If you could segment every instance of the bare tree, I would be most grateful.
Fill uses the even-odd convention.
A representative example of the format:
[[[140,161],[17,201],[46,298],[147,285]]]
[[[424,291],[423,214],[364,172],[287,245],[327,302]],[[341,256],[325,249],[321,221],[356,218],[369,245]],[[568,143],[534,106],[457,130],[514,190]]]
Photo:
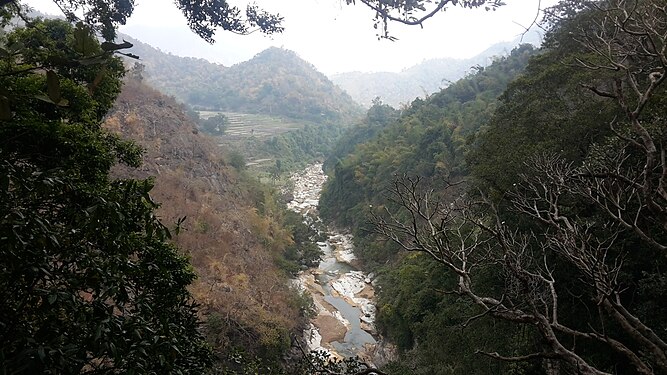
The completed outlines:
[[[521,183],[521,193],[514,194],[510,200],[515,210],[545,224],[544,232],[522,231],[508,225],[502,220],[495,204],[487,199],[469,200],[463,197],[447,204],[432,200],[433,192],[421,190],[419,178],[402,177],[396,180],[390,192],[390,201],[401,208],[397,211],[385,210],[384,214],[374,216],[374,231],[398,244],[405,250],[423,252],[458,276],[457,288],[449,292],[465,297],[479,307],[480,313],[470,318],[466,324],[476,319],[487,316],[534,327],[546,343],[542,352],[509,357],[496,353],[481,353],[494,358],[509,361],[520,361],[538,358],[563,361],[582,374],[605,374],[586,361],[572,344],[574,338],[594,341],[605,345],[627,359],[640,374],[667,373],[664,340],[623,305],[620,295],[623,290],[617,279],[623,265],[623,253],[612,256],[616,240],[624,230],[620,225],[604,231],[597,231],[599,224],[577,217],[569,217],[561,212],[561,199],[570,192],[548,177],[537,177]],[[559,320],[559,296],[557,290],[558,275],[554,273],[550,260],[555,254],[572,268],[587,287],[587,295],[600,310],[600,315],[622,329],[633,341],[628,343],[625,336],[616,337],[604,329],[605,325],[595,328],[591,325],[587,330],[567,325]],[[476,289],[477,270],[492,266],[503,279],[505,285],[500,295],[491,295]],[[557,158],[540,158],[535,165],[544,168],[560,170],[563,166]],[[646,360],[643,352],[650,352],[653,360]]]
[[[615,138],[594,147],[587,161],[580,166],[565,162],[557,155],[538,155],[527,162],[532,172],[521,176],[513,191],[506,194],[502,202],[514,213],[536,225],[530,229],[505,222],[497,203],[477,193],[475,198],[465,196],[443,203],[432,190],[424,190],[419,178],[399,177],[388,193],[392,208],[373,216],[374,231],[408,251],[423,252],[458,276],[458,287],[450,292],[467,298],[481,311],[468,321],[485,316],[534,327],[545,343],[542,351],[509,357],[496,352],[483,354],[500,360],[519,361],[540,358],[564,364],[581,374],[607,374],[585,358],[574,343],[581,339],[602,345],[621,356],[640,374],[667,374],[667,342],[623,302],[624,285],[618,280],[628,253],[620,240],[634,235],[641,243],[662,251],[667,250],[664,231],[667,227],[666,152],[662,145],[663,120],[651,114],[652,97],[663,88],[667,66],[667,4],[663,1],[610,0],[599,2],[580,2],[585,10],[593,13],[575,36],[586,53],[578,62],[580,67],[601,72],[599,81],[581,85],[599,96],[615,101],[621,113],[611,125]],[[559,320],[559,284],[564,281],[554,268],[556,262],[566,265],[580,280],[588,305],[598,310],[599,321],[575,326]],[[500,293],[492,294],[476,287],[477,270],[492,267],[505,283]],[[595,216],[580,215],[571,202],[580,202],[600,208]],[[556,365],[550,367],[552,373],[559,373]]]
[[[600,150],[595,161],[587,164],[580,171],[582,179],[578,182],[583,188],[581,193],[599,205],[613,219],[626,228],[632,230],[653,247],[667,252],[667,245],[647,233],[647,226],[657,224],[667,229],[667,191],[665,187],[667,176],[666,151],[656,135],[661,133],[665,123],[646,114],[654,95],[663,89],[667,71],[667,4],[663,1],[611,0],[600,3],[589,4],[588,9],[603,15],[592,19],[578,31],[577,41],[593,57],[578,59],[580,66],[587,69],[605,72],[608,77],[594,84],[581,85],[597,95],[615,101],[624,116],[616,119],[609,125],[618,138],[614,148],[610,150]],[[646,218],[650,213],[650,220],[641,223],[640,218]]]

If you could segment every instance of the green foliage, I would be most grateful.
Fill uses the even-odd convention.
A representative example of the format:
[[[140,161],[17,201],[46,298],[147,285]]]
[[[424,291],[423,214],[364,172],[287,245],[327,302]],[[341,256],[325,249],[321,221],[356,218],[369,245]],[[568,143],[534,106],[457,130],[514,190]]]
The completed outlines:
[[[110,57],[80,24],[75,30],[63,21],[34,21],[28,29],[19,29],[7,35],[3,46],[21,44],[26,47],[0,62],[0,86],[10,93],[11,118],[0,121],[0,190],[0,256],[4,260],[0,275],[0,372],[76,374],[87,371],[134,373],[201,373],[210,363],[209,351],[198,329],[195,307],[186,288],[196,276],[185,257],[169,243],[170,233],[155,216],[156,205],[149,195],[154,183],[150,180],[111,180],[109,170],[118,160],[136,166],[141,158],[139,148],[101,130],[100,123],[119,91],[123,68],[119,60]],[[47,74],[35,73],[38,67],[47,67]],[[84,64],[92,54],[100,61]],[[40,97],[45,93],[49,101]]]
[[[526,171],[525,160],[538,152],[557,153],[568,160],[580,162],[585,157],[591,144],[602,137],[611,134],[611,130],[599,123],[609,123],[619,114],[610,101],[602,99],[581,87],[580,82],[591,82],[602,78],[602,73],[576,67],[576,59],[583,57],[579,51],[557,49],[546,51],[534,59],[520,78],[511,83],[500,99],[501,103],[485,129],[477,136],[477,140],[468,155],[467,161],[476,177],[499,191],[506,191],[516,183],[519,175]]]
[[[494,341],[498,331],[488,330],[494,322],[482,321],[462,330],[462,325],[470,315],[476,314],[463,301],[437,292],[451,286],[454,280],[448,279],[439,267],[423,258],[395,258],[398,250],[393,244],[381,241],[366,231],[369,211],[389,207],[384,192],[396,175],[405,173],[422,175],[438,190],[447,179],[459,179],[468,173],[463,159],[469,142],[492,115],[497,105],[497,99],[510,81],[518,76],[535,52],[532,47],[525,45],[513,51],[510,56],[496,61],[488,68],[479,68],[472,74],[424,100],[418,99],[400,113],[379,103],[372,107],[363,123],[342,136],[334,154],[326,163],[330,177],[319,200],[322,217],[356,229],[355,242],[358,253],[370,267],[382,270],[379,281],[378,306],[378,326],[402,351],[401,360],[392,367],[398,373],[420,374],[493,373],[508,371],[507,367],[489,360],[481,360],[474,353],[485,340],[492,349],[493,342],[509,348],[518,333],[511,327],[502,327],[504,340]]]
[[[291,277],[295,276],[298,272],[308,268],[317,266],[323,253],[316,243],[326,239],[309,225],[305,221],[301,215],[287,209],[283,200],[278,197],[278,191],[266,185],[262,185],[256,182],[250,184],[249,188],[252,192],[255,206],[260,214],[268,220],[275,220],[284,231],[282,236],[274,231],[272,238],[273,245],[286,244],[278,249],[278,253],[274,255],[277,265]]]
[[[394,122],[395,113],[382,106],[375,106],[370,110],[364,125],[354,128],[349,135],[344,136],[336,149],[341,154],[326,163],[332,178],[327,182],[320,201],[322,216],[352,227],[360,227],[364,220],[364,213],[370,205],[381,206],[383,199],[383,192],[396,174],[408,173],[421,175],[435,181],[443,181],[449,178],[456,178],[466,173],[463,157],[467,142],[491,116],[496,106],[497,98],[512,78],[518,75],[534,53],[532,46],[525,45],[514,50],[510,56],[500,59],[487,68],[479,68],[477,72],[453,84],[425,100],[418,99]],[[369,137],[370,141],[355,146],[350,140],[357,134],[363,137]]]
[[[244,156],[241,152],[237,151],[231,151],[228,156],[229,164],[233,167],[239,171],[246,169],[246,160]]]
[[[343,123],[362,115],[361,107],[351,99],[349,95],[336,86],[326,77],[292,51],[276,48],[270,48],[261,52],[250,60],[226,68],[202,59],[179,57],[167,54],[137,40],[127,37],[135,46],[130,50],[135,54],[140,55],[146,67],[146,79],[153,86],[198,109],[254,114],[262,114],[274,117],[304,120],[316,123]]]
[[[380,98],[376,98],[373,102],[373,104],[362,121],[351,128],[348,129],[340,136],[332,150],[326,154],[328,156],[323,165],[324,170],[326,171],[331,169],[347,156],[352,153],[357,145],[368,141],[375,137],[385,127],[397,120],[399,116],[399,112],[387,104],[383,104]]]
[[[379,283],[382,287],[377,303],[378,309],[378,327],[386,338],[397,344],[402,354],[401,360],[385,369],[392,374],[450,374],[473,373],[516,374],[537,373],[535,366],[528,363],[520,366],[525,372],[516,371],[517,366],[474,355],[477,350],[495,350],[502,347],[504,353],[520,350],[526,343],[535,340],[528,330],[488,319],[467,320],[480,312],[459,295],[445,293],[454,288],[457,281],[455,276],[444,272],[441,265],[422,254],[411,254],[400,258],[393,265],[383,267],[379,277]],[[498,280],[488,273],[477,286],[483,288],[492,286]]]
[[[585,1],[567,1],[552,11],[546,47],[532,58],[521,75],[516,75],[523,65],[492,71],[493,66],[480,71],[425,100],[415,101],[397,120],[368,142],[360,144],[332,167],[333,174],[321,199],[321,212],[340,223],[359,228],[364,212],[388,209],[410,226],[412,221],[381,195],[391,174],[423,175],[432,208],[437,200],[447,205],[459,197],[488,197],[497,211],[481,213],[469,208],[453,218],[465,217],[484,231],[485,219],[506,231],[497,237],[520,238],[521,244],[504,242],[497,262],[480,262],[470,274],[475,295],[493,296],[524,312],[556,308],[548,294],[557,294],[558,322],[550,325],[561,331],[554,337],[598,370],[611,373],[640,373],[645,370],[627,360],[636,353],[649,368],[663,366],[649,353],[651,347],[609,309],[599,307],[613,299],[640,325],[642,321],[653,333],[665,328],[664,277],[664,250],[649,241],[664,242],[664,199],[650,194],[664,177],[662,165],[646,168],[662,150],[667,92],[661,83],[665,60],[655,54],[633,55],[642,48],[645,34],[628,32],[627,25],[612,27],[617,11],[612,2],[594,2],[612,7],[611,15]],[[424,374],[493,373],[530,374],[548,371],[543,360],[508,365],[472,355],[479,350],[512,356],[549,350],[549,335],[530,324],[506,324],[502,315],[494,320],[471,304],[457,275],[446,273],[447,252],[438,265],[424,256],[395,255],[396,248],[359,230],[357,247],[368,264],[380,269],[378,301],[378,327],[402,349],[401,359],[386,368],[397,373]],[[637,17],[655,26],[657,44],[664,43],[664,13],[654,13],[652,6],[664,7],[663,2],[614,3],[632,8],[631,22]],[[576,263],[588,250],[598,269],[619,270],[610,291],[600,291],[596,274],[588,277],[585,266]],[[581,332],[605,332],[604,337],[617,339],[634,354],[626,356],[607,342],[564,333],[559,324]],[[554,292],[532,295],[539,288],[524,271],[530,269],[543,276]],[[531,164],[531,158],[546,154],[573,169],[559,175],[557,163]],[[608,57],[582,45],[581,33],[597,36],[583,41],[603,44]],[[569,232],[541,217],[530,217],[532,211],[577,227]],[[581,227],[586,234],[564,248],[556,246]],[[443,190],[442,180],[455,182],[467,178],[458,188]],[[558,363],[562,372],[578,372],[577,364]],[[519,259],[518,271],[503,266],[513,255]],[[607,66],[610,60],[620,65],[606,69],[588,69],[597,65]],[[651,152],[643,143],[648,137],[659,151]],[[633,217],[620,226],[614,215]],[[426,241],[449,240],[433,233]],[[497,97],[511,77],[516,77],[497,101]],[[633,112],[635,106],[647,97],[646,105]],[[654,212],[646,208],[654,204],[662,208]],[[636,227],[646,228],[649,240]],[[462,239],[476,233],[464,230]],[[433,227],[420,228],[430,234]],[[639,93],[651,91],[644,99]],[[475,263],[466,257],[463,264]]]
[[[73,31],[68,23],[58,20],[34,21],[31,27],[18,29],[6,36],[5,45],[11,49],[20,47],[11,58],[2,61],[2,68],[5,73],[41,68],[47,70],[47,76],[27,75],[14,75],[12,79],[6,76],[5,80],[14,79],[23,81],[13,85],[3,85],[7,91],[11,107],[19,116],[30,116],[34,114],[31,108],[39,108],[43,114],[49,113],[52,117],[65,116],[76,121],[89,121],[101,119],[111,107],[116,96],[120,90],[120,80],[124,71],[122,63],[119,59],[111,58],[111,53],[103,50],[93,37],[91,31],[85,26],[79,23]],[[66,101],[56,108],[49,104],[62,97]],[[45,99],[47,103],[39,103]]]
[[[346,129],[338,125],[330,124],[306,124],[303,128],[278,135],[266,141],[259,148],[258,153],[269,155],[280,160],[280,170],[285,171],[292,170],[303,167],[314,160],[321,159],[330,154],[332,147]]]
[[[225,0],[219,1],[196,2],[177,1],[176,5],[183,13],[191,30],[209,43],[213,43],[216,28],[244,35],[257,29],[266,34],[279,33],[283,30],[281,25],[282,17],[265,12],[255,5],[248,5],[243,16],[241,11],[238,7],[230,5]],[[104,1],[88,0],[58,0],[57,4],[70,22],[82,21],[100,31],[104,40],[111,41],[115,39],[117,26],[124,25],[134,11],[135,2],[120,0],[108,0]]]
[[[286,211],[284,219],[284,226],[291,231],[292,235],[293,244],[287,247],[284,254],[284,259],[293,266],[288,268],[292,275],[296,275],[297,272],[305,268],[316,267],[319,263],[320,259],[323,254],[321,249],[317,246],[316,242],[324,239],[318,237],[317,233],[310,226],[303,222],[303,217],[297,213],[290,211]]]
[[[206,365],[208,352],[197,332],[198,324],[186,287],[196,277],[186,259],[167,243],[168,231],[152,216],[156,206],[147,194],[153,186],[149,181],[117,181],[105,186],[86,186],[59,169],[44,171],[27,161],[9,164],[5,158],[1,170],[6,179],[7,194],[2,206],[3,218],[1,227],[3,270],[0,280],[3,301],[1,334],[3,344],[0,350],[3,370],[31,373],[42,372],[77,373],[87,368],[100,368],[131,373],[179,370],[189,373],[199,373]]]
[[[220,135],[224,134],[229,122],[228,118],[224,114],[220,113],[209,118],[200,120],[198,124],[200,129],[210,134],[216,135]]]

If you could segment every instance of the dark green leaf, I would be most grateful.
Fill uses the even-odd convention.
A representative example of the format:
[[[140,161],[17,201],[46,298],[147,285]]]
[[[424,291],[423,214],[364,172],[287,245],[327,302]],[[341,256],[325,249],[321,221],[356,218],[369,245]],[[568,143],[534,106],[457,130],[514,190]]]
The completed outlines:
[[[55,104],[57,104],[47,96],[45,95],[34,95],[35,98],[48,103]]]
[[[14,53],[18,52],[25,48],[25,44],[20,41],[17,41],[8,46],[9,50],[9,52]]]
[[[94,52],[94,46],[98,43],[91,34],[90,29],[81,22],[79,22],[73,32],[75,41],[75,51],[85,56],[89,55]]]
[[[117,50],[130,48],[134,45],[124,40],[123,39],[123,43],[118,44],[110,42],[103,42],[101,45],[102,50],[109,52],[110,51],[117,51]]]
[[[118,53],[127,57],[135,59],[139,59],[139,56],[131,53],[126,53],[118,52]]]
[[[11,120],[12,114],[11,115],[11,110],[9,98],[3,95],[0,95],[0,120]]]
[[[47,73],[47,92],[48,98],[53,102],[58,104],[61,100],[61,95],[60,88],[59,79],[56,73],[50,70]]]
[[[77,60],[77,62],[84,66],[88,66],[102,64],[106,62],[107,62],[107,57],[103,56],[96,56],[94,57]]]

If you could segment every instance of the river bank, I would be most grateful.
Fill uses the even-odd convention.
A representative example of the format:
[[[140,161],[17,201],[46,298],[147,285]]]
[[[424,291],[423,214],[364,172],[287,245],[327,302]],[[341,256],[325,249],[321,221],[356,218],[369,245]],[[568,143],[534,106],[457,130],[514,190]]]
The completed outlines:
[[[374,325],[375,313],[373,275],[359,270],[354,251],[352,235],[333,228],[326,228],[325,233],[326,241],[316,243],[322,251],[323,255],[318,267],[303,271],[295,282],[312,296],[316,312],[304,334],[310,350],[323,350],[338,358],[354,356],[358,356],[365,361],[372,362],[377,344],[377,336]],[[288,208],[303,215],[305,221],[311,225],[321,222],[317,210],[321,189],[326,180],[321,164],[314,164],[291,176],[294,185],[293,200],[288,203]]]

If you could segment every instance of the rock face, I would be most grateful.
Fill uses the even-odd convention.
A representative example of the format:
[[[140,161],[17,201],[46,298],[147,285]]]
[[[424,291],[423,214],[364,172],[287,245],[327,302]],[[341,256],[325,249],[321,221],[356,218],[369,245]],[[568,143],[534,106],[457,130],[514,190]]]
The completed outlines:
[[[312,296],[317,312],[316,316],[312,319],[310,327],[304,334],[311,350],[324,350],[336,357],[358,356],[367,362],[372,362],[377,351],[374,322],[375,318],[374,290],[371,284],[373,276],[355,268],[356,259],[351,235],[327,228],[327,241],[317,243],[324,254],[318,267],[302,272],[296,281],[300,287],[308,291]],[[321,164],[315,164],[292,176],[294,184],[293,200],[288,203],[288,208],[302,214],[306,223],[315,223],[320,221],[317,211],[317,207],[322,186],[326,179]]]

